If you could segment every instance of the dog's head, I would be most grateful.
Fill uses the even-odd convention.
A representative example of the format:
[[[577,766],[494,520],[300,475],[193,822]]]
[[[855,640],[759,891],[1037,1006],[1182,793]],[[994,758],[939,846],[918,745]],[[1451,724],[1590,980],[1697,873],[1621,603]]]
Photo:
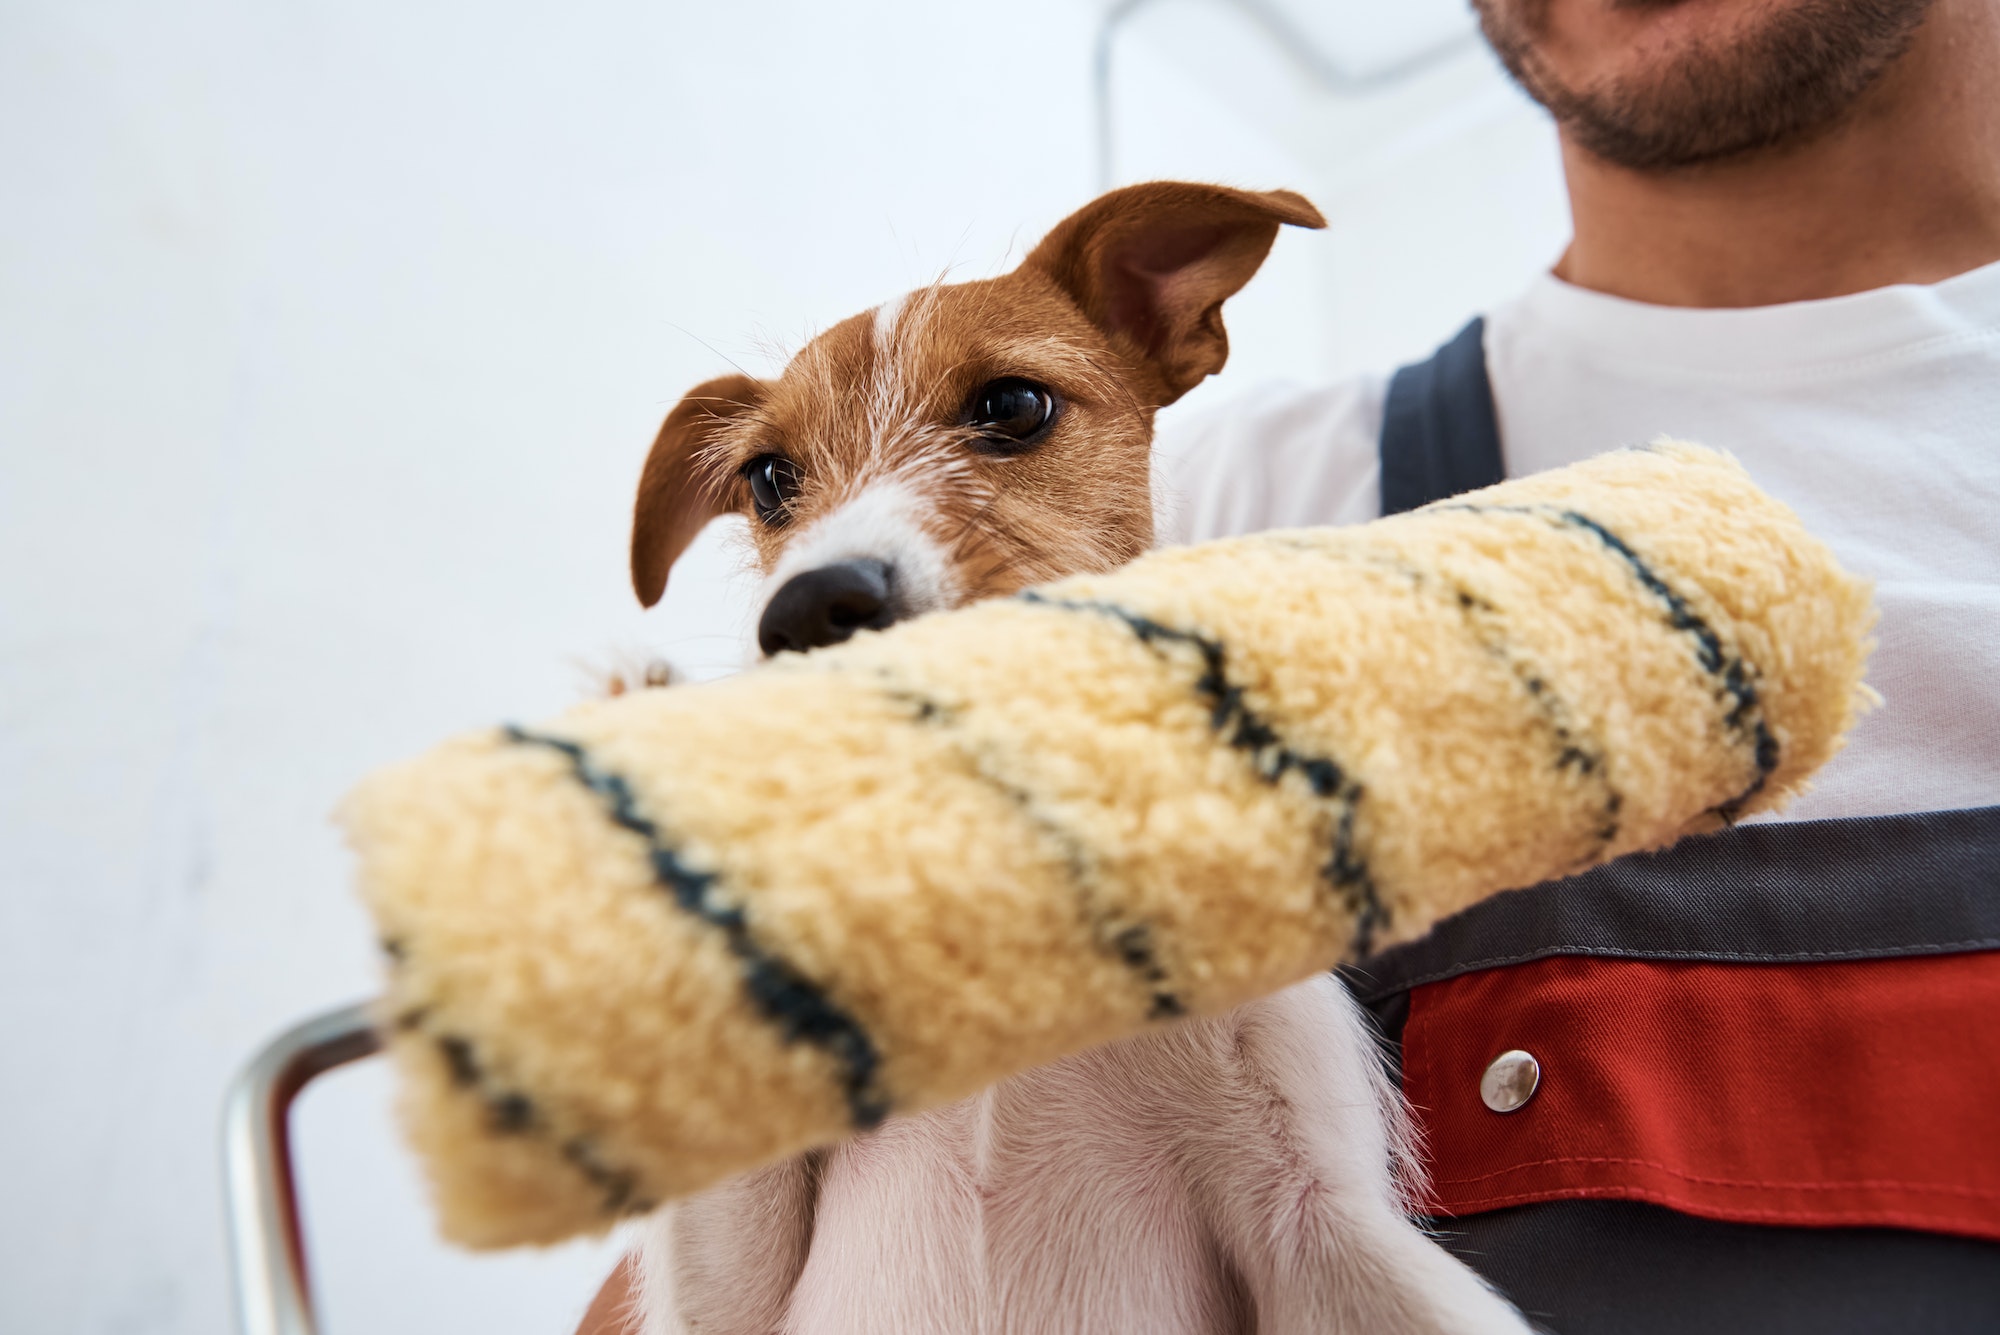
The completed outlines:
[[[1115,569],[1151,544],[1150,450],[1154,412],[1224,366],[1228,347],[1219,309],[1260,267],[1281,224],[1323,227],[1320,214],[1300,195],[1161,181],[1107,193],[1058,225],[1013,272],[997,279],[926,288],[836,325],[810,342],[774,381],[729,375],[695,387],[667,416],[646,463],[637,496],[631,554],[633,585],[647,607],[661,597],[671,565],[707,522],[722,513],[745,513],[768,585],[757,636],[765,654],[836,644],[854,632],[1072,573]]]

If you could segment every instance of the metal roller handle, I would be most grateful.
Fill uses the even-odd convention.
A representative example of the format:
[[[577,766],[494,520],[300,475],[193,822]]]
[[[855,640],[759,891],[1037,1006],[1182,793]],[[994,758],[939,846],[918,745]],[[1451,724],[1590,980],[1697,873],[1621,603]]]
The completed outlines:
[[[298,1094],[318,1075],[377,1053],[381,1046],[368,1003],[357,1003],[311,1017],[274,1038],[245,1065],[228,1090],[224,1116],[224,1164],[227,1215],[238,1324],[241,1335],[317,1335],[290,1148],[289,1111]]]

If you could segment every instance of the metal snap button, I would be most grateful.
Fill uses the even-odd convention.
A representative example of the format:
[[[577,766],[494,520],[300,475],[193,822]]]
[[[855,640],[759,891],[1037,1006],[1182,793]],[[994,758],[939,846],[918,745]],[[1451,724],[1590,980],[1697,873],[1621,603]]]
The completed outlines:
[[[1539,1084],[1540,1070],[1538,1062],[1530,1053],[1517,1049],[1502,1053],[1489,1064],[1480,1080],[1480,1096],[1486,1107],[1497,1113],[1510,1113],[1524,1106],[1534,1096]]]

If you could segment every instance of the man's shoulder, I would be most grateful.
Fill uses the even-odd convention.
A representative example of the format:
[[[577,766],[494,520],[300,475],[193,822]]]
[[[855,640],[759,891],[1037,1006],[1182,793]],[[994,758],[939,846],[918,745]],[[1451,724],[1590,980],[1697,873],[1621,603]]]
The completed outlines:
[[[1164,414],[1156,439],[1154,486],[1162,543],[1199,541],[1270,528],[1361,522],[1379,513],[1379,469],[1377,451],[1387,376],[1361,375],[1314,386],[1275,384],[1190,412]]]

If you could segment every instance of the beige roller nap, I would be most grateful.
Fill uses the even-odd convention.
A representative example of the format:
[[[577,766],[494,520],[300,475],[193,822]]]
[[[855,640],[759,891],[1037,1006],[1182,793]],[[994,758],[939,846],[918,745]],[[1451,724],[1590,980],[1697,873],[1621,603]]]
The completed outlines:
[[[1729,458],[1687,445],[1616,453],[1359,528],[1279,532],[1150,555],[1116,575],[1074,579],[759,668],[730,681],[596,702],[529,729],[486,729],[370,778],[344,808],[366,895],[391,958],[388,1008],[409,1133],[427,1163],[448,1236],[477,1246],[552,1241],[899,1113],[947,1102],[1024,1068],[1183,1014],[1220,1011],[1425,928],[1482,896],[1579,870],[1781,802],[1837,749],[1858,708],[1872,612],[1867,590]]]

